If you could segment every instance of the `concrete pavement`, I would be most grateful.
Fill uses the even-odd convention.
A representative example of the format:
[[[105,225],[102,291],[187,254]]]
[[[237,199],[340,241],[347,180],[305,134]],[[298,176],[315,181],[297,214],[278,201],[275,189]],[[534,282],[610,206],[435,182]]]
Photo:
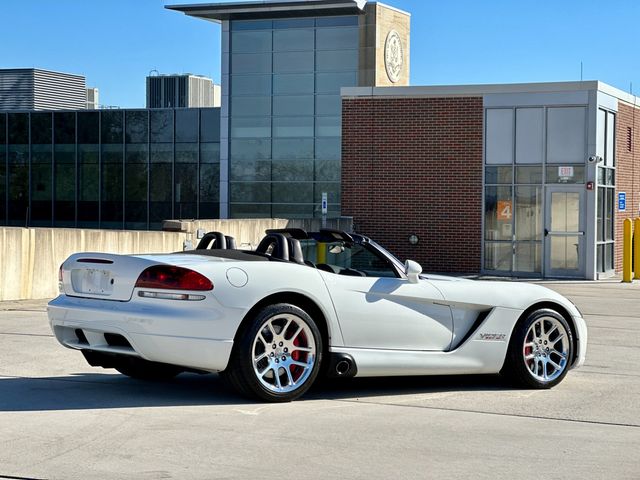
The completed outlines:
[[[84,478],[250,478],[270,476],[282,478],[554,478],[639,478],[640,464],[640,314],[640,284],[545,282],[547,286],[567,295],[580,308],[588,322],[590,335],[586,366],[569,373],[563,383],[549,391],[515,390],[499,377],[486,376],[361,379],[316,387],[300,401],[281,405],[267,405],[246,401],[224,387],[216,375],[183,374],[167,384],[134,381],[111,371],[89,367],[79,353],[60,347],[51,335],[46,318],[44,301],[0,302],[0,477],[51,479]]]

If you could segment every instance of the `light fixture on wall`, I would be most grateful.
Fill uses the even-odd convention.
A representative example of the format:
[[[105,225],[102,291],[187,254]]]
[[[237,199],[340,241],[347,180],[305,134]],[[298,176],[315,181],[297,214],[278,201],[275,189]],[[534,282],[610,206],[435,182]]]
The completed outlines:
[[[419,239],[418,235],[414,234],[410,234],[408,238],[409,244],[413,245],[417,245],[419,243]]]

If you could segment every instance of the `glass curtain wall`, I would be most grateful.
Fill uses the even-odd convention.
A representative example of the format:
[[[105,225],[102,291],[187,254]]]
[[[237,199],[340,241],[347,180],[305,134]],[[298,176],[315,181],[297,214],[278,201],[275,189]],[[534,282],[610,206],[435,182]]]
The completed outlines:
[[[615,191],[615,114],[599,108],[597,123],[597,153],[603,160],[598,166],[597,181],[598,185],[597,196],[597,217],[596,234],[597,246],[596,265],[598,273],[610,272],[614,270],[614,227]]]
[[[544,221],[543,204],[543,188],[545,184],[565,184],[584,183],[584,168],[586,145],[586,109],[582,107],[528,107],[524,108],[494,108],[486,110],[485,156],[484,239],[484,270],[527,275],[537,275],[542,274]]]
[[[217,218],[219,211],[219,176],[220,128],[219,109],[113,110],[99,111],[0,113],[0,225],[74,227],[116,229],[160,229],[162,220],[173,218],[181,214],[182,218]]]
[[[229,195],[231,217],[310,217],[319,215],[322,192],[328,193],[329,215],[339,215],[340,191],[341,110],[340,87],[357,85],[359,33],[357,16],[302,18],[231,22],[230,58]]]

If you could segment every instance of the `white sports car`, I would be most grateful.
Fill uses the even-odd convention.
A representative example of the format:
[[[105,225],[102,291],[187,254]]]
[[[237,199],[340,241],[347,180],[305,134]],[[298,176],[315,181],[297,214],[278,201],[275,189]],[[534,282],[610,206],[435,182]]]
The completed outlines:
[[[564,297],[542,286],[513,282],[489,282],[422,274],[420,265],[410,260],[404,264],[367,237],[333,230],[308,233],[299,229],[269,230],[255,251],[236,250],[234,239],[213,231],[205,236],[193,251],[154,255],[74,254],[61,265],[59,279],[61,295],[49,303],[48,314],[54,335],[62,345],[82,352],[90,365],[116,369],[127,376],[142,379],[168,379],[184,371],[220,372],[240,393],[268,401],[290,401],[305,393],[319,374],[340,377],[504,373],[526,388],[549,388],[561,382],[569,369],[584,364],[587,339],[586,324],[577,308]]]

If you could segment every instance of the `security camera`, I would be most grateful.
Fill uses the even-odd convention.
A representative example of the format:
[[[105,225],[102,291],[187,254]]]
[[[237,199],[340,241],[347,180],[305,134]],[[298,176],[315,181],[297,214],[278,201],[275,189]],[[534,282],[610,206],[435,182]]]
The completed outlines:
[[[597,155],[593,155],[588,158],[588,163],[594,164],[595,163],[599,163],[603,161],[603,158]]]

